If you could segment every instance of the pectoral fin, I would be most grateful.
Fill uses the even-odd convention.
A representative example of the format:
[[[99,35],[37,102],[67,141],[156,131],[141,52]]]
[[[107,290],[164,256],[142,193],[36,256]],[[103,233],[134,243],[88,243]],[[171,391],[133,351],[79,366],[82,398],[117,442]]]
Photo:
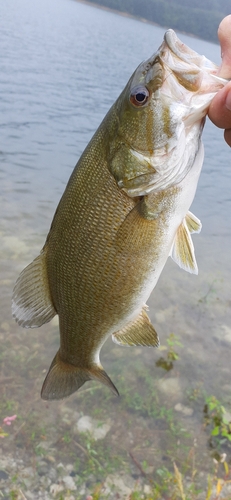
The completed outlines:
[[[45,261],[45,251],[42,251],[40,255],[22,271],[15,285],[13,293],[12,304],[12,313],[17,322],[23,327],[29,328],[38,327],[50,321],[57,313],[52,303],[50,294]]]
[[[124,346],[148,346],[159,347],[159,339],[154,327],[153,327],[147,314],[143,309],[137,318],[132,322],[130,322],[121,330],[112,335],[112,340],[117,344]]]
[[[189,211],[188,211],[185,217],[185,219],[188,229],[190,233],[198,233],[201,231],[202,225],[200,220],[193,214]]]
[[[198,227],[197,231],[200,230],[197,220],[192,219],[187,213],[188,220],[185,218],[182,223],[179,227],[177,231],[171,253],[170,255],[175,262],[184,270],[194,274],[198,274],[198,269],[196,261],[193,243],[191,237],[190,232],[196,232],[195,228]]]

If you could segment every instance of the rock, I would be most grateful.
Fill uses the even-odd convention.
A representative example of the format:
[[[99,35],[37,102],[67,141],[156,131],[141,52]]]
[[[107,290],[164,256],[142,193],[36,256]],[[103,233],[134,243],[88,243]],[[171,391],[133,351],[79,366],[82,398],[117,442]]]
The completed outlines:
[[[182,405],[184,404],[179,403],[174,406],[175,411],[182,413],[185,416],[192,416],[193,412],[193,409],[189,407]]]
[[[231,413],[225,410],[225,411],[223,415],[223,419],[229,423],[231,422]]]
[[[112,492],[114,492],[120,495],[126,495],[125,499],[126,498],[129,498],[135,485],[135,481],[131,481],[131,477],[126,475],[123,476],[115,474],[110,474],[106,479],[104,485],[104,495],[108,495]]]
[[[42,485],[45,490],[47,490],[51,484],[52,482],[52,480],[48,477],[44,475],[40,477],[40,486]],[[27,487],[28,489],[28,484]]]
[[[149,495],[151,495],[152,491],[152,489],[150,485],[144,485],[144,490],[143,488],[144,494]]]
[[[54,496],[58,495],[56,494],[62,492],[64,490],[64,486],[61,484],[60,484],[55,483],[50,486],[50,493]]]
[[[227,342],[231,343],[231,329],[227,324],[226,326],[225,324],[221,326],[222,330],[224,331],[224,335],[222,335],[222,339],[226,341]]]
[[[71,473],[73,471],[73,467],[74,468],[72,464],[67,464],[66,467],[65,466],[67,473],[68,471],[71,476],[70,472]]]
[[[56,469],[52,467],[52,468],[49,469],[47,475],[48,473],[48,477],[53,481],[55,481],[57,478],[57,473]]]
[[[89,432],[94,440],[98,440],[104,438],[111,428],[111,426],[109,422],[107,423],[103,423],[103,424],[99,421],[94,419],[87,415],[80,418],[77,423],[77,428],[78,432]]]
[[[5,471],[1,470],[0,471],[0,480],[6,480],[9,476]]]
[[[178,399],[182,397],[182,391],[179,378],[175,377],[168,377],[170,378],[166,378],[160,379],[157,383],[157,387],[160,392],[172,399]]]
[[[75,483],[72,477],[68,475],[69,476],[64,476],[62,479],[62,481],[67,489],[71,490],[72,491],[76,490],[77,488]]]

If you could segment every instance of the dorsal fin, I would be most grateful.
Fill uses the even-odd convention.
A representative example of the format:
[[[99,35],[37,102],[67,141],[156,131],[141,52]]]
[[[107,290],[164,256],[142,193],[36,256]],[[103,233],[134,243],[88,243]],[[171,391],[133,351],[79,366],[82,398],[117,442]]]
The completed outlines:
[[[45,255],[45,251],[43,250],[40,255],[23,270],[15,284],[12,300],[12,313],[17,322],[22,326],[28,328],[38,327],[50,321],[57,313],[52,303],[49,287],[46,268]]]
[[[198,274],[198,269],[195,256],[194,248],[190,233],[185,218],[182,223],[179,227],[176,234],[170,255],[175,262],[184,270],[194,274]],[[195,232],[194,230],[190,232]]]
[[[112,335],[112,340],[116,343],[122,346],[150,346],[159,347],[159,339],[157,333],[152,325],[148,316],[143,308],[138,317],[134,321],[130,322],[121,330]]]

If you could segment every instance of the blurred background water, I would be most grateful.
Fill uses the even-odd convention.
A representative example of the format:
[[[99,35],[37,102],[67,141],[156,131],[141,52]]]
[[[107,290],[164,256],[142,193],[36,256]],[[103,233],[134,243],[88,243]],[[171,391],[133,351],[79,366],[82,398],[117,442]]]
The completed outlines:
[[[0,228],[0,299],[1,377],[11,377],[12,384],[1,384],[2,401],[12,400],[12,408],[23,417],[33,398],[37,405],[37,411],[47,411],[52,417],[62,407],[57,403],[46,405],[38,399],[42,379],[58,346],[58,333],[56,324],[31,332],[20,329],[11,318],[10,301],[14,282],[22,268],[35,257],[43,244],[58,202],[73,168],[95,130],[139,63],[151,55],[161,43],[165,29],[72,0],[9,0],[2,0],[0,7],[1,46],[0,55],[0,160],[0,205],[1,209]],[[165,395],[171,407],[182,398],[187,385],[201,383],[207,391],[217,394],[230,383],[230,358],[231,330],[230,326],[231,282],[231,197],[230,193],[231,179],[230,151],[223,139],[223,132],[207,121],[203,135],[205,147],[205,160],[192,211],[203,221],[202,233],[193,237],[200,274],[197,278],[180,270],[172,261],[167,263],[158,285],[149,301],[150,315],[163,343],[171,332],[178,335],[183,345],[179,363],[179,372],[173,372],[182,393],[171,403],[174,394]],[[139,357],[139,363],[153,374],[153,386],[157,376],[154,365],[160,354],[151,350],[124,350],[111,345],[109,341],[102,351],[103,364],[110,374],[122,372],[127,377],[127,366]],[[181,40],[200,53],[219,64],[220,58],[220,46],[180,34]],[[139,382],[134,371],[132,382],[128,375],[127,390],[132,392]],[[122,419],[124,410],[116,402],[118,423]],[[71,397],[68,404],[73,412],[78,396]],[[85,412],[98,405],[97,395]],[[9,454],[18,445],[12,440]],[[21,389],[14,389],[16,379]],[[114,413],[114,399],[109,402]],[[6,406],[2,406],[2,417],[6,412]],[[32,355],[32,365],[26,363]],[[200,425],[200,416],[194,425]]]

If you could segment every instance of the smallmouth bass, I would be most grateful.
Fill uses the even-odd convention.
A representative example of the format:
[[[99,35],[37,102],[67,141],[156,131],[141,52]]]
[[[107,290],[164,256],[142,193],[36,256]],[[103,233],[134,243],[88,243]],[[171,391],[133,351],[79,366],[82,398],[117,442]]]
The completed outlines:
[[[207,109],[214,95],[227,82],[215,76],[218,68],[203,56],[199,55],[183,44],[172,30],[168,30],[158,51],[149,59],[138,66],[121,94],[107,114],[77,163],[58,206],[44,246],[39,256],[23,270],[16,283],[13,294],[12,312],[19,325],[28,328],[38,327],[49,321],[58,313],[60,333],[60,347],[53,361],[43,384],[41,395],[45,399],[58,399],[66,397],[77,390],[88,380],[99,380],[117,394],[117,390],[100,363],[99,355],[102,345],[110,334],[116,344],[123,345],[159,346],[158,336],[148,317],[145,303],[156,284],[169,255],[182,268],[192,273],[198,273],[191,233],[201,231],[201,222],[189,210],[194,197],[203,161],[203,150],[201,136]]]

